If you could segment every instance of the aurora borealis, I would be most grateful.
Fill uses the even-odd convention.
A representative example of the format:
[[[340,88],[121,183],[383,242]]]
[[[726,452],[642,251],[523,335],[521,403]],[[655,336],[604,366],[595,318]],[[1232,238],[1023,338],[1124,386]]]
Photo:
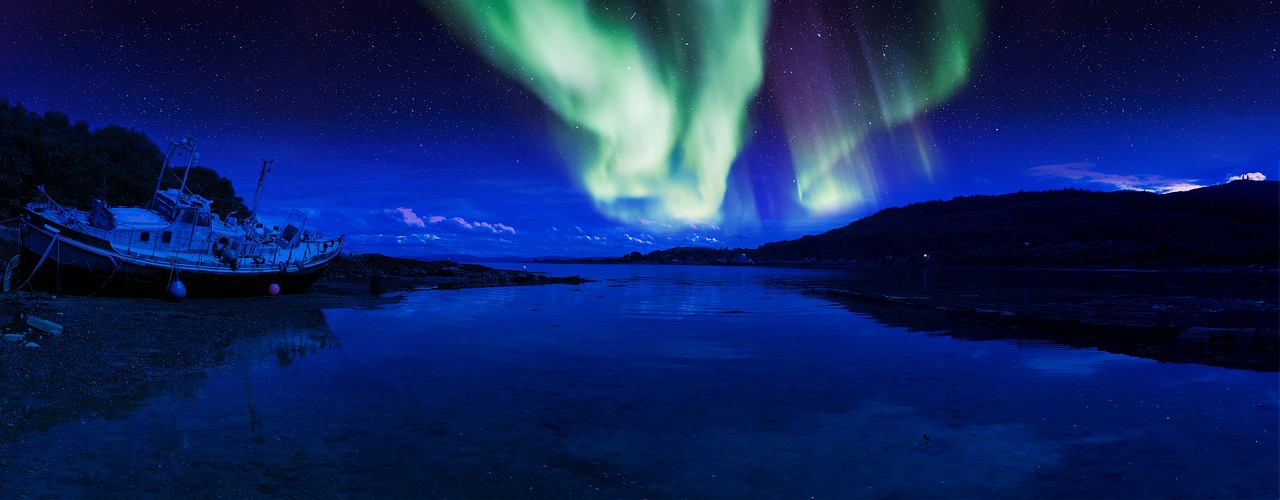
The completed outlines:
[[[642,219],[719,221],[729,170],[741,147],[747,105],[756,92],[763,74],[763,37],[768,4],[762,0],[734,2],[706,1],[668,1],[656,12],[644,12],[640,22],[635,22],[640,10],[616,8],[576,0],[463,2],[424,2],[465,27],[458,29],[483,42],[480,48],[487,57],[535,92],[572,130],[566,132],[578,151],[573,160],[581,181],[603,213],[625,223]],[[648,30],[638,27],[652,20]]]
[[[1275,2],[1229,1],[1191,5],[1154,0],[1038,4],[1004,1],[765,1],[399,0],[242,3],[138,0],[120,6],[77,0],[52,5],[19,0],[0,7],[0,97],[38,112],[61,111],[96,128],[113,122],[143,131],[158,142],[185,132],[201,141],[202,159],[251,194],[262,157],[277,160],[263,200],[267,209],[303,208],[327,232],[347,233],[355,248],[399,255],[449,254],[606,256],[685,245],[743,247],[825,231],[887,207],[964,195],[1061,188],[1170,190],[1219,183],[1240,175],[1280,176],[1279,9]]]
[[[570,163],[602,212],[623,223],[645,219],[720,222],[732,165],[741,149],[747,108],[763,78],[764,36],[770,5],[764,2],[668,1],[653,11],[577,0],[511,1],[497,2],[423,2],[454,23],[459,34],[474,41],[479,52],[529,88],[570,127],[577,151]],[[804,56],[779,58],[776,85],[781,97],[779,109],[788,138],[794,172],[795,202],[814,213],[837,213],[874,198],[876,162],[859,147],[872,131],[909,122],[923,110],[947,98],[964,83],[983,33],[981,5],[975,0],[964,0],[904,8],[853,5],[821,12],[819,3],[800,5],[808,14],[790,18],[802,26],[782,30],[782,44]],[[914,146],[924,158],[930,153],[917,137]]]
[[[850,7],[842,13],[810,3],[804,13],[789,20],[797,25],[780,30],[783,45],[804,57],[779,57],[776,84],[781,97],[778,108],[787,132],[796,178],[798,202],[810,211],[821,213],[841,212],[853,205],[875,202],[877,160],[866,152],[863,143],[872,132],[912,121],[920,112],[948,98],[968,79],[969,67],[984,33],[980,2],[968,0],[895,8],[872,5]],[[930,176],[929,149],[917,135],[912,142],[921,157],[922,175]],[[818,30],[816,34],[802,34],[806,25]]]

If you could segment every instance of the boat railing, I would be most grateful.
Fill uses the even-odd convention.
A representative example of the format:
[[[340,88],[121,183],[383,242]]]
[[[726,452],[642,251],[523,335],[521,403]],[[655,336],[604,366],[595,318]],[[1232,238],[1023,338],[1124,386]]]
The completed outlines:
[[[162,241],[163,230],[122,229],[118,228],[112,231],[92,230],[87,233],[108,241],[115,250],[129,256],[154,260],[173,261],[208,269],[220,267],[218,261],[210,256],[212,239],[208,236],[195,237],[190,234],[172,233],[168,242]],[[140,241],[140,233],[150,233],[147,241]],[[182,250],[182,249],[198,248],[200,250]],[[198,246],[192,246],[199,239]]]
[[[228,265],[212,255],[212,243],[218,236],[213,233],[201,236],[174,234],[167,246],[161,244],[154,230],[149,242],[139,242],[137,229],[118,229],[110,232],[95,229],[86,232],[110,242],[116,250],[128,255],[145,259],[180,262],[186,265],[208,270],[225,269]],[[282,270],[299,269],[339,251],[342,243],[341,238],[320,240],[300,241],[287,253],[274,244],[249,241],[233,240],[231,246],[239,256],[236,268],[254,271],[275,269]],[[191,248],[199,249],[184,251],[178,250]]]
[[[32,211],[46,218],[74,229],[79,230],[84,229],[89,227],[85,220],[81,220],[75,216],[75,212],[69,210],[53,201],[50,197],[47,202],[35,202],[28,205]]]

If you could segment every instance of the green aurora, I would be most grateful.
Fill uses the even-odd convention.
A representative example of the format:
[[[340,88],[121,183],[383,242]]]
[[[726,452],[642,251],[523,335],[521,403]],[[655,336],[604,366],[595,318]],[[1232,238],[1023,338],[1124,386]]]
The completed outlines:
[[[531,90],[559,117],[578,181],[592,195],[599,212],[623,223],[657,221],[706,223],[722,221],[732,168],[745,140],[748,112],[763,81],[769,5],[765,0],[675,0],[641,4],[588,2],[580,0],[425,1],[458,35],[470,41],[483,56]],[[943,101],[963,85],[983,33],[982,10],[977,0],[947,0],[918,9],[853,9],[854,24],[832,32],[854,35],[829,37],[780,64],[790,72],[779,80],[780,109],[792,155],[796,203],[812,214],[830,213],[871,201],[876,181],[874,162],[861,147],[869,134],[910,122],[926,176],[932,168],[918,128],[912,121],[924,110]]]
[[[932,178],[932,161],[916,119],[922,112],[952,96],[966,81],[985,29],[980,1],[955,1],[925,2],[913,7],[870,6],[847,9],[845,17],[853,19],[851,25],[833,26],[828,17],[812,11],[802,25],[823,28],[821,32],[786,31],[789,48],[798,49],[798,57],[781,58],[776,75],[779,105],[792,156],[798,202],[813,214],[835,213],[856,205],[873,203],[877,182],[876,162],[864,144],[871,134],[909,123],[924,175]]]

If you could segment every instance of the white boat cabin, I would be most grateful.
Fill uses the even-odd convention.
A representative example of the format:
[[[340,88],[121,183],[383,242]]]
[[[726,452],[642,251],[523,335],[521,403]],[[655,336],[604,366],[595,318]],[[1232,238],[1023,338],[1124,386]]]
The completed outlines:
[[[287,224],[283,233],[278,235],[256,223],[243,225],[233,217],[224,220],[211,211],[211,201],[199,195],[182,193],[177,189],[169,188],[157,192],[146,207],[108,207],[105,203],[95,200],[88,214],[87,222],[97,235],[108,240],[116,251],[143,257],[176,258],[208,264],[221,263],[233,266],[238,257],[251,259],[255,265],[274,261],[278,249],[296,246],[300,236],[297,226]]]

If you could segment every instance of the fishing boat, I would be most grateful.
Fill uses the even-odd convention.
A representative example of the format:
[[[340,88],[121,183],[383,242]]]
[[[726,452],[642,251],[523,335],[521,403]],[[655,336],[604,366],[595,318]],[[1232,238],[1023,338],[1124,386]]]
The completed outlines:
[[[267,225],[257,219],[256,210],[271,161],[264,161],[252,209],[241,219],[231,216],[223,218],[211,210],[213,202],[186,189],[187,174],[198,159],[193,140],[187,136],[170,142],[153,197],[144,207],[112,207],[102,200],[92,200],[88,211],[62,206],[40,188],[42,200],[24,206],[21,225],[22,269],[32,290],[75,295],[165,297],[215,297],[268,295],[305,292],[321,277],[325,268],[342,250],[343,237],[329,238],[306,226],[306,214],[294,209],[282,225]],[[182,180],[177,188],[161,188],[166,171],[182,168]],[[185,166],[171,164],[175,158],[186,158]]]

